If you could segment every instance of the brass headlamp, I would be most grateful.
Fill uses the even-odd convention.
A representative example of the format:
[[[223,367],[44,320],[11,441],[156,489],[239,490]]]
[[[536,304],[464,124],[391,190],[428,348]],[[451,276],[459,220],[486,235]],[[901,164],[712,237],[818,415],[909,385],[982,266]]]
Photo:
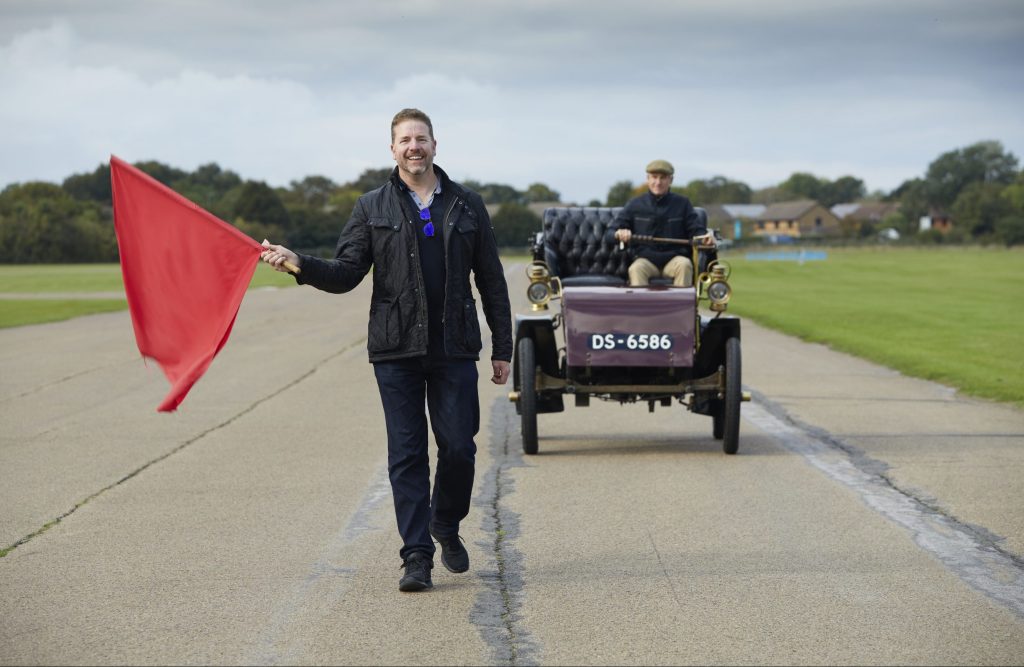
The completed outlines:
[[[714,261],[699,278],[703,293],[709,301],[711,310],[717,312],[724,312],[731,297],[731,288],[727,281],[731,268],[723,262]]]
[[[527,297],[531,304],[531,309],[535,311],[546,310],[548,302],[552,299],[552,289],[550,279],[550,272],[546,264],[542,262],[536,261],[527,266],[526,271],[527,275],[530,280],[530,284],[527,288]]]

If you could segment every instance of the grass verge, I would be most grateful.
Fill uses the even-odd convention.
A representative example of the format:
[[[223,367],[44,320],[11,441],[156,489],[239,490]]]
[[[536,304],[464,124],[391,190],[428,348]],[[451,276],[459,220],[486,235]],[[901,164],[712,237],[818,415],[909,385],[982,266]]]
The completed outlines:
[[[55,322],[80,316],[127,309],[119,264],[79,264],[75,265],[0,265],[0,328]],[[249,288],[295,286],[292,276],[275,271],[263,263],[258,263]],[[4,294],[22,297],[28,295],[67,294],[70,298],[3,298]],[[109,298],[97,298],[96,293],[110,294]],[[84,298],[73,298],[73,294],[82,294]]]
[[[729,311],[786,333],[883,364],[906,374],[954,386],[967,394],[1024,405],[1024,348],[1019,343],[1024,325],[1024,312],[1019,307],[1024,289],[1024,252],[1017,250],[970,248],[882,248],[874,249],[829,249],[824,261],[759,261],[746,259],[744,253],[722,254],[734,269],[730,282],[736,291]]]
[[[0,328],[28,325],[60,321],[80,316],[122,310],[128,308],[125,299],[0,299]]]

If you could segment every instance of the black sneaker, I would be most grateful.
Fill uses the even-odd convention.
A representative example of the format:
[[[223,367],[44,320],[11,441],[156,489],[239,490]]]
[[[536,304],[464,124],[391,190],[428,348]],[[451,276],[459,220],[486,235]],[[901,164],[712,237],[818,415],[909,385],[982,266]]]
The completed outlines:
[[[430,572],[433,566],[431,557],[421,552],[414,552],[405,559],[401,568],[405,568],[405,573],[400,580],[399,589],[403,592],[414,592],[432,588],[431,576]]]
[[[431,532],[431,534],[441,547],[441,562],[450,572],[457,573],[461,573],[466,572],[469,568],[469,553],[463,545],[461,537],[457,534],[450,537],[442,537]]]

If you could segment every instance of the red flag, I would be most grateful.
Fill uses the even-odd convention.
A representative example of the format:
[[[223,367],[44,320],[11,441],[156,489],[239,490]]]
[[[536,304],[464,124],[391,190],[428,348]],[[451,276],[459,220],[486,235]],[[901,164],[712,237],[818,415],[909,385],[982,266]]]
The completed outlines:
[[[115,227],[126,294],[138,347],[142,355],[153,359],[159,364],[172,386],[157,411],[174,411],[195,382],[200,378],[227,340],[245,292],[251,280],[262,249],[260,244],[124,161],[112,156],[110,160]]]

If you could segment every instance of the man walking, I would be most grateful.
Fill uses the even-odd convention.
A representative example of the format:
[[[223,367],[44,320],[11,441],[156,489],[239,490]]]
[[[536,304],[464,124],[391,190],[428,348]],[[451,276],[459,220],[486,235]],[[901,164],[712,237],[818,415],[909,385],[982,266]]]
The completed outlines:
[[[459,536],[459,523],[468,515],[473,487],[476,446],[473,439],[479,429],[478,360],[483,343],[469,276],[472,272],[492,339],[492,383],[506,384],[513,349],[508,291],[489,216],[479,195],[455,182],[433,163],[437,147],[430,118],[419,109],[403,109],[392,119],[390,149],[397,166],[384,185],[360,197],[340,237],[334,259],[327,260],[297,253],[264,240],[262,258],[281,272],[288,261],[301,269],[295,280],[335,294],[350,291],[374,268],[367,346],[383,406],[388,440],[388,465],[405,572],[398,585],[401,592],[431,589],[434,548],[432,537],[441,545],[441,562],[450,572],[466,572],[470,557]],[[427,414],[438,448],[433,491],[430,487]]]

